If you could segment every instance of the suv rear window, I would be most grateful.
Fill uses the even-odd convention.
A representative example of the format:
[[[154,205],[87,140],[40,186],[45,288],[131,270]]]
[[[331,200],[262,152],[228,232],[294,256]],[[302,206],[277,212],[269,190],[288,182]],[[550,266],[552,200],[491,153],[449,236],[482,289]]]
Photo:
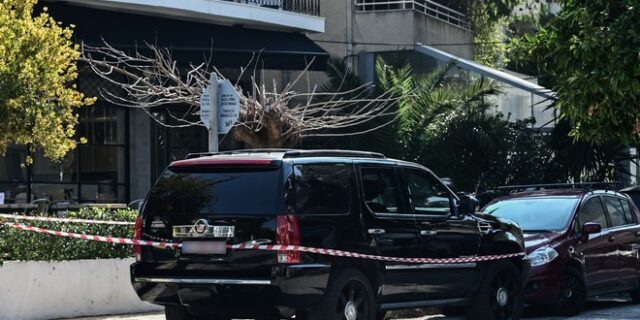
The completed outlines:
[[[296,210],[296,214],[345,214],[349,212],[351,200],[351,171],[350,166],[339,164],[315,164],[313,165],[298,165],[294,166],[295,179],[294,177]]]
[[[276,214],[278,210],[278,200],[282,199],[281,195],[280,171],[276,168],[263,169],[247,168],[232,169],[234,168],[199,169],[168,169],[162,176],[153,188],[149,196],[145,209],[145,213],[156,215],[210,214],[218,215],[271,214]]]

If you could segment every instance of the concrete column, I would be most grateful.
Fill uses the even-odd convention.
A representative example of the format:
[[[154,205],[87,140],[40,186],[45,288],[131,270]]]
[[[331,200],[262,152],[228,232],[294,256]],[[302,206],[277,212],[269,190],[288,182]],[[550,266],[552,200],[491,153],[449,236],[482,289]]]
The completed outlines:
[[[130,116],[130,181],[130,186],[131,200],[142,199],[145,197],[151,187],[151,142],[151,120],[148,115],[141,110],[131,109]]]

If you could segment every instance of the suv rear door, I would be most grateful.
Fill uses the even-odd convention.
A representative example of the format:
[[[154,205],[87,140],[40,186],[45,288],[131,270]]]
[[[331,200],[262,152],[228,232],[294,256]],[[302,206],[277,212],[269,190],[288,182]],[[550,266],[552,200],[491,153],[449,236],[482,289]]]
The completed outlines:
[[[417,168],[403,168],[404,179],[411,212],[415,215],[418,230],[420,250],[423,257],[436,258],[455,258],[467,256],[473,256],[478,253],[480,238],[479,228],[476,220],[457,216],[455,197],[434,175],[425,170]],[[421,299],[445,298],[467,296],[474,287],[477,275],[476,263],[461,263],[457,264],[432,264],[412,265],[421,271],[421,276],[416,278],[417,284],[416,290]]]
[[[275,252],[258,250],[234,251],[225,248],[229,244],[249,243],[276,244],[276,216],[284,212],[284,203],[281,161],[264,162],[238,161],[213,162],[196,165],[172,166],[166,170],[150,192],[143,213],[143,239],[165,239],[182,242],[184,246],[176,252],[146,247],[142,249],[142,262],[148,262],[149,273],[163,273],[165,269],[175,273],[185,273],[166,276],[206,276],[208,271],[216,270],[216,276],[239,277],[250,275],[257,278],[269,278],[271,270],[270,266],[277,263]],[[201,267],[188,266],[194,264],[207,264]]]
[[[408,210],[400,184],[397,167],[387,165],[361,165],[359,169],[362,201],[362,212],[363,222],[371,242],[379,255],[395,257],[421,257],[414,217]],[[415,300],[414,293],[416,280],[420,274],[419,270],[405,268],[406,263],[390,262],[381,262],[382,269],[381,288],[382,301],[390,303]]]

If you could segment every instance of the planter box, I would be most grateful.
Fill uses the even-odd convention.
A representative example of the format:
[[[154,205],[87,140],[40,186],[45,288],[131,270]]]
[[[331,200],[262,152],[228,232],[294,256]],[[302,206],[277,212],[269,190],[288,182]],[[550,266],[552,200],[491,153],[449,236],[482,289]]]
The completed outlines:
[[[161,310],[162,308],[139,300],[130,283],[129,266],[133,263],[133,259],[100,259],[57,262],[45,262],[39,261],[19,262],[9,261],[0,267],[0,319],[50,319],[97,315],[144,312]]]

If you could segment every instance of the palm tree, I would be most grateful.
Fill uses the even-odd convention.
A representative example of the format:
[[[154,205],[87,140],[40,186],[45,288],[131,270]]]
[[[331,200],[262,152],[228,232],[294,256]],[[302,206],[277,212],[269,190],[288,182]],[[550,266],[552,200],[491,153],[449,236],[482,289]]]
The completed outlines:
[[[403,150],[402,155],[405,159],[424,163],[424,156],[430,152],[425,149],[427,142],[436,138],[451,119],[464,114],[483,114],[490,105],[486,103],[485,97],[499,92],[492,83],[483,79],[471,82],[454,78],[450,76],[456,62],[451,62],[429,74],[415,74],[411,67],[407,64],[401,67],[392,67],[386,64],[383,60],[379,59],[376,66],[379,84],[383,90],[391,90],[400,97],[398,104],[398,133]]]

